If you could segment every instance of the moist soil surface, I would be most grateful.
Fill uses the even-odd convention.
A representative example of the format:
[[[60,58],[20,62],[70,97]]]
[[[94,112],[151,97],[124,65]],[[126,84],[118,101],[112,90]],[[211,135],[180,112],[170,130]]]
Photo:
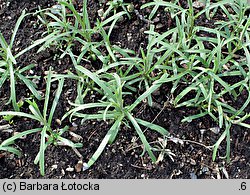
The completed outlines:
[[[34,160],[39,150],[40,134],[30,135],[14,143],[23,152],[20,158],[7,152],[0,151],[0,178],[117,178],[167,178],[175,179],[180,178],[184,179],[223,178],[250,178],[250,160],[249,143],[250,139],[249,130],[238,126],[231,126],[231,160],[228,164],[222,157],[212,161],[212,150],[204,146],[212,146],[221,135],[213,133],[210,128],[216,128],[216,124],[209,118],[205,117],[188,123],[181,123],[183,117],[196,113],[197,109],[164,107],[163,103],[167,101],[171,87],[165,84],[152,96],[156,106],[150,107],[144,102],[134,112],[136,116],[147,121],[151,121],[167,129],[174,138],[181,138],[182,142],[177,139],[168,140],[166,147],[172,155],[165,155],[163,160],[154,165],[146,154],[142,156],[143,149],[134,129],[126,126],[122,127],[115,142],[107,147],[93,166],[89,170],[77,172],[75,168],[79,160],[79,156],[70,148],[62,146],[49,146],[45,153],[45,177],[40,176],[39,166],[34,164]],[[58,59],[59,52],[52,48],[47,49],[42,52],[36,54],[36,48],[19,57],[17,66],[23,67],[32,63],[36,65],[32,72],[26,72],[27,75],[36,75],[42,78],[36,82],[40,91],[45,91],[46,83],[44,77],[49,67],[53,67],[53,71],[57,73],[63,73],[74,68],[69,58]],[[97,148],[110,127],[106,122],[87,121],[81,124],[79,120],[73,122],[65,121],[61,124],[54,122],[53,128],[60,128],[66,125],[70,126],[70,130],[82,137],[81,142],[84,146],[78,150],[83,157],[83,162],[87,162]],[[24,9],[28,12],[34,12],[40,8],[49,8],[57,3],[52,0],[0,0],[0,30],[8,42],[16,22]],[[148,29],[148,25],[135,14],[129,19],[125,19],[111,35],[111,42],[119,45],[123,48],[128,48],[136,51],[147,44],[147,38],[143,32]],[[37,24],[37,16],[28,16],[23,21],[17,34],[14,50],[19,51],[27,46],[34,40],[39,39],[44,29]],[[76,98],[76,83],[70,80],[66,80],[60,100],[56,110],[55,119],[61,118],[70,106],[67,102]],[[11,125],[11,133],[0,131],[0,142],[11,136],[12,133],[39,127],[40,124],[28,119],[16,118]],[[175,25],[168,14],[161,10],[154,20],[159,32],[163,31]],[[0,111],[11,110],[11,105],[7,104],[10,91],[8,82],[0,89]],[[89,15],[93,24],[98,16],[97,11],[100,7],[98,1],[88,0]],[[29,97],[29,92],[23,84],[17,82],[17,99]],[[140,6],[147,1],[134,1],[135,9],[139,10],[141,15],[148,15],[150,10],[140,10]],[[204,22],[203,18],[196,21],[196,25],[212,26],[215,21]],[[87,101],[96,102],[99,97],[95,93],[87,96]],[[222,142],[219,151],[219,156],[223,157],[226,149],[226,143]],[[146,131],[149,141],[157,140],[156,134]],[[7,121],[1,120],[0,126],[7,125]],[[85,66],[97,66],[96,61]],[[182,6],[186,6],[186,1],[179,1]],[[23,105],[22,111],[28,111],[27,106]],[[64,137],[72,139],[71,135],[66,133]],[[57,87],[52,85],[52,92]],[[206,130],[202,136],[202,129]],[[133,98],[124,101],[130,102]],[[241,101],[245,101],[243,96]],[[42,102],[38,105],[42,107]]]

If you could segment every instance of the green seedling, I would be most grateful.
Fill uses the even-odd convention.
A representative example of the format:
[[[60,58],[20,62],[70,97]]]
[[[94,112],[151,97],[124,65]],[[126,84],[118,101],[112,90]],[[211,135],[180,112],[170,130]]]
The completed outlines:
[[[23,19],[27,14],[24,13],[26,12],[22,12],[22,14],[18,20],[14,30],[9,45],[6,41],[1,32],[0,33],[0,67],[1,71],[0,72],[0,88],[2,87],[5,82],[9,79],[10,80],[10,84],[11,94],[10,101],[12,102],[13,108],[17,111],[19,111],[19,107],[17,103],[16,96],[16,91],[15,87],[16,81],[17,78],[24,83],[25,83],[32,93],[37,99],[41,99],[41,95],[39,93],[35,88],[36,87],[34,83],[26,77],[22,75],[23,72],[32,68],[34,66],[32,65],[19,70],[14,67],[17,63],[16,58],[21,55],[19,54],[22,53],[27,52],[27,51],[32,48],[28,48],[22,51],[16,55],[13,55],[11,50],[12,50],[17,31]]]
[[[45,151],[48,146],[52,144],[59,145],[57,144],[68,146],[73,148],[82,147],[82,144],[78,143],[74,143],[67,139],[62,137],[63,133],[68,130],[67,126],[61,129],[53,130],[52,126],[52,121],[54,113],[58,104],[59,99],[61,94],[64,82],[64,79],[58,79],[58,86],[50,111],[48,108],[51,90],[52,76],[51,69],[48,75],[46,89],[46,93],[45,100],[42,112],[35,101],[26,100],[29,105],[30,114],[22,112],[6,111],[0,112],[0,115],[4,116],[6,115],[22,117],[28,118],[36,121],[40,122],[41,127],[29,130],[25,130],[3,141],[0,145],[0,150],[8,151],[13,153],[21,157],[21,152],[12,146],[16,140],[24,136],[35,133],[41,133],[40,144],[40,148],[34,162],[35,164],[39,163],[40,171],[41,175],[45,175],[45,169],[44,165],[45,161]],[[53,80],[56,81],[56,79]]]
[[[192,7],[192,2],[188,1],[189,6],[188,10],[175,7],[172,3],[164,3],[161,1],[157,1],[144,5],[142,8],[153,5],[155,6],[151,17],[155,14],[159,6],[164,6],[169,9],[174,9],[179,10],[172,14],[173,18],[176,22],[176,27],[169,30],[161,34],[152,31],[146,32],[154,35],[158,43],[158,47],[166,58],[162,61],[157,61],[155,68],[165,66],[166,71],[172,76],[166,80],[171,80],[173,86],[170,93],[175,97],[174,102],[175,107],[195,107],[200,109],[200,113],[184,118],[181,122],[189,122],[201,117],[209,116],[216,122],[220,128],[226,129],[214,146],[213,160],[215,160],[219,144],[225,139],[227,140],[227,148],[226,157],[229,162],[230,156],[230,128],[233,121],[240,121],[237,124],[247,127],[249,125],[241,122],[250,116],[244,111],[250,103],[249,86],[249,46],[248,42],[249,38],[249,24],[248,17],[244,14],[247,8],[243,3],[236,1],[221,1],[217,3],[210,3],[205,11],[204,10],[195,14]],[[230,20],[223,22],[218,22],[213,29],[205,27],[192,25],[196,18],[207,11],[214,11],[220,7]],[[244,90],[247,94],[247,98],[245,102],[237,108],[232,107],[225,99],[229,97],[236,100]],[[234,9],[235,14],[231,14],[227,11],[226,6],[230,6],[233,11]],[[235,77],[241,78],[239,82],[227,82]],[[214,36],[199,36],[203,32],[208,32]],[[245,56],[240,56],[236,54],[240,52],[245,54]],[[214,15],[209,12],[211,17]],[[206,40],[207,45],[203,44]]]
[[[108,18],[101,22],[97,20],[97,23],[93,28],[90,24],[89,17],[87,11],[87,1],[83,0],[83,7],[82,12],[78,12],[74,6],[71,0],[58,0],[59,5],[56,8],[54,7],[45,11],[46,12],[40,11],[39,19],[47,28],[47,33],[49,36],[52,32],[55,36],[45,42],[43,49],[52,45],[56,45],[59,50],[60,48],[63,52],[61,58],[72,51],[75,45],[78,43],[81,45],[81,50],[77,60],[78,64],[82,59],[95,61],[98,59],[104,64],[108,64],[110,59],[116,62],[116,58],[114,54],[113,48],[110,44],[109,38],[115,24],[122,15],[127,13],[124,11],[116,13]],[[103,45],[106,47],[109,55],[107,56],[103,55],[100,49]],[[99,41],[94,41],[93,35],[97,36],[99,34],[103,39]],[[108,33],[103,29],[105,28],[109,29]]]
[[[26,16],[30,15],[31,14],[26,14],[24,10],[17,21],[17,22],[13,31],[10,41],[9,45],[0,31],[0,88],[2,87],[5,82],[9,80],[10,84],[10,98],[9,102],[11,102],[15,111],[19,111],[20,105],[19,107],[18,102],[16,98],[16,85],[17,81],[19,81],[25,84],[27,88],[31,91],[32,95],[39,100],[43,99],[42,98],[41,93],[36,90],[37,86],[36,85],[31,79],[36,79],[40,77],[34,76],[24,76],[25,72],[32,69],[36,65],[32,64],[31,64],[22,68],[19,67],[17,59],[22,55],[33,48],[45,42],[52,37],[53,37],[53,34],[35,41],[34,40],[33,44],[16,54],[13,54],[13,47],[17,32],[22,21]]]
[[[132,124],[141,140],[144,146],[145,150],[149,155],[153,162],[156,162],[156,158],[152,151],[152,149],[147,140],[140,126],[145,126],[163,135],[167,135],[168,133],[165,129],[159,126],[137,118],[133,117],[132,111],[138,104],[160,86],[156,84],[152,90],[152,88],[148,89],[147,93],[142,95],[135,103],[129,106],[124,106],[123,97],[125,93],[122,90],[124,83],[121,79],[117,74],[113,74],[113,79],[108,82],[104,82],[96,73],[93,73],[81,66],[75,65],[76,69],[93,80],[101,89],[106,97],[98,103],[72,104],[75,108],[68,112],[62,119],[63,121],[66,117],[70,116],[70,120],[73,116],[82,118],[85,120],[108,120],[114,122],[104,138],[96,151],[88,162],[88,168],[92,166],[104,150],[106,145],[113,143],[120,129],[122,124],[128,124],[128,120]],[[90,108],[102,108],[97,114],[86,114],[79,112]]]
[[[157,66],[168,59],[165,55],[161,56],[161,52],[165,51],[164,47],[159,49],[155,47],[157,47],[157,43],[160,42],[160,38],[156,36],[153,32],[154,32],[154,25],[150,25],[150,30],[146,32],[149,34],[148,39],[148,45],[145,52],[141,47],[140,49],[141,53],[139,54],[142,56],[132,57],[128,57],[122,58],[118,61],[110,64],[104,67],[96,72],[97,74],[101,74],[115,67],[120,76],[122,80],[126,82],[123,86],[136,93],[139,89],[147,90],[152,84],[155,80],[159,79],[162,74],[165,67]],[[147,99],[149,105],[152,106],[153,100],[150,94]]]

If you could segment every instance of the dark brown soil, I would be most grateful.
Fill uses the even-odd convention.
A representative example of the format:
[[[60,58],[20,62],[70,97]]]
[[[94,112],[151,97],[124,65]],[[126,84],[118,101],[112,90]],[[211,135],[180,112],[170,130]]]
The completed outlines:
[[[70,172],[68,168],[74,168],[79,159],[75,152],[70,148],[59,146],[49,146],[46,151],[46,176],[41,177],[38,166],[33,163],[39,148],[39,134],[30,135],[24,140],[19,140],[15,144],[24,153],[20,159],[9,153],[0,152],[0,178],[181,178],[185,179],[204,178],[227,178],[227,173],[230,178],[250,178],[250,166],[249,161],[250,157],[249,146],[250,137],[248,129],[235,126],[231,127],[231,161],[227,164],[224,159],[218,159],[213,163],[212,158],[212,152],[200,144],[211,145],[220,137],[210,131],[205,132],[203,140],[199,142],[201,135],[200,129],[208,129],[217,125],[207,117],[187,123],[180,123],[184,116],[197,112],[197,110],[184,108],[178,109],[166,108],[160,113],[161,107],[151,108],[143,104],[134,111],[137,117],[150,121],[156,118],[155,123],[165,127],[175,137],[185,140],[183,144],[168,141],[167,148],[176,155],[172,159],[166,155],[163,161],[156,165],[152,163],[147,155],[140,156],[143,151],[139,141],[132,142],[137,136],[134,129],[123,126],[114,144],[108,146],[94,165],[87,171],[78,173],[74,170]],[[34,12],[39,6],[43,8],[50,7],[56,3],[52,0],[0,0],[0,30],[9,41],[14,25],[24,8],[29,12]],[[37,55],[35,48],[18,59],[18,66],[24,66],[34,62],[37,66],[34,70],[35,74],[41,76],[38,86],[40,91],[44,91],[46,83],[42,78],[50,66],[58,73],[63,73],[73,67],[68,57],[61,60],[53,58],[59,53],[51,48]],[[120,44],[122,48],[129,48],[137,51],[142,44],[147,45],[147,39],[143,32],[148,28],[148,24],[142,21],[134,14],[130,20],[126,19],[112,35],[112,43]],[[73,131],[83,137],[82,143],[83,147],[77,150],[83,155],[83,161],[87,161],[95,151],[108,130],[109,125],[104,122],[87,121],[81,124],[79,120],[74,122],[79,125]],[[37,18],[29,16],[23,22],[17,35],[15,49],[25,48],[33,40],[40,38],[42,29],[36,26]],[[68,100],[73,100],[76,96],[76,82],[67,79],[56,113],[55,118],[61,118],[69,107]],[[20,131],[34,128],[40,125],[32,121],[16,118],[11,128],[15,131]],[[0,90],[0,111],[11,109],[10,105],[5,105],[8,101],[10,91],[8,81]],[[163,85],[159,91],[154,96],[154,101],[158,103],[163,107],[162,102],[166,101],[170,89],[168,85]],[[162,12],[157,16],[162,27],[158,31],[163,31],[174,25],[167,13]],[[97,10],[100,9],[98,1],[89,0],[89,14],[93,22],[97,16]],[[18,99],[29,96],[29,91],[21,84],[17,83]],[[148,14],[149,10],[139,10],[140,5],[147,1],[134,1],[135,7],[143,15]],[[9,133],[0,132],[0,142],[9,137]],[[219,149],[219,153],[222,157],[225,152],[225,145],[224,141]],[[155,140],[155,135],[147,131],[146,134],[151,142]],[[99,96],[88,96],[88,101],[95,101]],[[64,122],[61,127],[65,125],[74,126],[69,122]],[[179,2],[185,7],[187,1],[183,0]],[[128,42],[128,33],[133,37]],[[27,106],[23,106],[23,111],[27,110]],[[0,126],[7,123],[0,121]],[[205,22],[199,19],[200,25]],[[55,122],[54,127],[60,128]],[[65,137],[71,138],[66,133]]]

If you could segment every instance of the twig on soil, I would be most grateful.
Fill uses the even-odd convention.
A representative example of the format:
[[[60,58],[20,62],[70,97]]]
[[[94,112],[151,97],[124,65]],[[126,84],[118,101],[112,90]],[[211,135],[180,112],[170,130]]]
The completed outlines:
[[[77,149],[72,147],[72,149],[80,159],[81,161],[83,158],[83,157]],[[60,146],[68,146],[66,144],[62,142],[58,142],[57,145]]]
[[[105,30],[109,30],[111,26],[104,26],[103,29]],[[111,28],[115,29],[119,29],[120,28],[116,25],[115,25]]]
[[[97,130],[95,130],[95,132],[94,130],[88,138],[88,142],[89,141],[91,137],[95,134]]]
[[[83,157],[80,153],[76,148],[72,148],[73,150],[80,159],[81,161],[83,158]]]
[[[140,166],[132,164],[131,165],[131,166],[137,168],[147,170],[151,170],[151,168]]]
[[[198,145],[199,145],[206,148],[206,149],[211,150],[212,147],[213,149],[213,146],[207,146],[201,143],[195,141],[189,140],[182,140],[180,141],[192,143]]]
[[[204,147],[209,150],[210,150],[214,147],[212,146],[207,146],[198,142],[190,140],[183,140],[179,139],[183,142],[187,142],[202,146],[203,147]],[[138,145],[127,149],[126,152],[127,152],[134,149],[145,146],[142,144],[140,145]],[[149,142],[149,144],[152,144],[160,142],[158,141],[152,141],[154,142]]]

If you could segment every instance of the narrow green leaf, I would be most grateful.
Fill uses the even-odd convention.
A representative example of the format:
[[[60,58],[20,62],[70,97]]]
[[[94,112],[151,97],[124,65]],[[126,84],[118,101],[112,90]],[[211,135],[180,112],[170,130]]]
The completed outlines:
[[[151,129],[154,130],[159,133],[163,135],[168,135],[169,133],[166,129],[158,125],[154,124],[151,123],[141,119],[135,118],[135,119],[138,123],[139,124]]]
[[[180,122],[192,122],[192,120],[194,120],[198,118],[200,118],[207,115],[209,113],[207,112],[202,112],[202,113],[194,115],[187,117],[186,117]]]
[[[39,158],[39,162],[40,172],[43,177],[45,173],[45,169],[44,165],[45,161],[45,153],[46,145],[45,147],[46,132],[47,128],[45,125],[41,133],[41,139],[40,144],[39,155],[40,153]]]
[[[213,161],[215,161],[218,149],[221,143],[225,138],[227,134],[227,133],[226,129],[217,141],[214,146],[212,158]]]
[[[19,111],[19,108],[17,104],[16,97],[16,93],[15,84],[16,80],[15,79],[13,67],[12,63],[9,63],[9,67],[10,81],[11,97],[12,104],[15,111]]]
[[[46,88],[45,99],[43,111],[43,115],[44,121],[47,121],[47,113],[48,105],[50,97],[51,80],[52,77],[51,68],[50,66],[46,82]]]
[[[21,152],[15,148],[10,146],[1,146],[0,144],[0,151],[7,151],[11,153],[16,154],[20,159],[21,155]]]
[[[176,106],[178,102],[187,94],[191,91],[193,90],[197,90],[197,87],[195,87],[189,86],[191,87],[187,87],[180,93],[179,93],[175,99],[174,103]]]
[[[0,147],[4,147],[9,145],[13,143],[15,140],[27,135],[38,132],[42,130],[41,128],[38,128],[34,129],[28,130],[21,132],[20,132],[9,138],[5,140],[1,143]]]
[[[128,111],[131,112],[140,102],[146,98],[156,90],[165,82],[171,81],[171,79],[168,80],[168,74],[166,73],[164,73],[159,80],[155,81],[152,86],[136,99],[136,100],[133,104],[129,106]]]
[[[60,79],[59,82],[58,87],[56,92],[55,97],[53,101],[52,106],[50,112],[50,114],[48,120],[48,124],[50,127],[52,120],[56,107],[58,104],[59,99],[63,88],[64,80],[65,79]]]
[[[13,46],[13,45],[16,35],[17,32],[21,23],[25,17],[26,16],[29,14],[25,14],[25,10],[23,10],[21,15],[18,19],[17,21],[11,37],[10,44],[10,48],[14,47]]]
[[[18,79],[22,80],[29,89],[34,96],[39,100],[43,99],[42,98],[42,97],[39,92],[35,89],[33,82],[26,78],[21,74],[17,72],[16,71],[16,75],[20,78]]]
[[[114,100],[115,102],[116,98],[115,99],[114,95],[107,85],[97,77],[97,75],[91,72],[87,69],[83,67],[78,65],[77,67],[76,65],[76,69],[83,73],[87,76],[91,78],[95,83],[99,85],[102,89],[109,97],[110,98]]]
[[[9,71],[6,70],[1,76],[0,79],[0,88],[1,88],[3,84],[4,84],[7,79],[9,75]]]
[[[77,143],[77,144],[67,139],[60,136],[59,135],[57,139],[59,140],[57,141],[61,141],[63,144],[73,148],[77,148],[82,147],[82,144],[81,143]]]
[[[34,115],[29,114],[22,112],[8,111],[2,111],[4,112],[0,112],[0,116],[10,115],[24,117],[32,119],[39,121],[40,121],[40,118],[39,118]]]
[[[78,104],[71,104],[77,107],[73,109],[66,113],[62,118],[62,120],[63,120],[70,115],[74,115],[77,112],[81,110],[84,110],[90,108],[105,107],[109,106],[110,104],[110,102],[105,102],[101,103],[89,103],[80,105]]]
[[[219,116],[219,126],[221,129],[223,125],[223,121],[224,117],[223,114],[223,110],[220,102],[216,100],[215,101],[217,105],[218,112]]]
[[[153,162],[156,162],[156,158],[152,151],[152,149],[147,140],[145,136],[137,122],[133,116],[128,112],[126,112],[126,115],[133,125],[142,142],[145,148],[145,149],[149,155],[150,157]]]
[[[88,162],[87,165],[88,163],[88,168],[92,166],[96,161],[99,157],[105,148],[109,141],[112,136],[112,133],[115,133],[120,127],[120,125],[122,118],[119,118],[119,119],[115,121],[115,122],[111,127],[108,132],[103,139],[101,143],[96,151]]]

